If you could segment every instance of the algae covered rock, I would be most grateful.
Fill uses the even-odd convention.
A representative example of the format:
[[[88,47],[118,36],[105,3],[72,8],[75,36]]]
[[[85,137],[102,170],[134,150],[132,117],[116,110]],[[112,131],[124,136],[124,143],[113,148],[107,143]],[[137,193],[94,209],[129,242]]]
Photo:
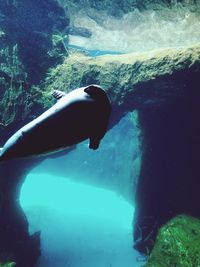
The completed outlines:
[[[155,245],[149,258],[148,262],[144,267],[176,267],[174,266],[183,267],[196,267],[200,266],[200,220],[189,216],[181,215],[171,220],[165,225],[161,228],[158,234]]]
[[[45,88],[48,92],[54,89],[69,91],[75,88],[89,84],[94,83],[98,84],[105,88],[110,96],[114,107],[121,107],[125,111],[132,110],[138,108],[142,105],[148,105],[163,102],[176,95],[181,95],[182,89],[175,90],[170,85],[166,83],[166,78],[167,78],[178,73],[182,76],[185,70],[195,72],[199,70],[200,56],[200,44],[185,48],[174,48],[158,50],[137,54],[109,55],[93,58],[85,56],[82,54],[73,54],[68,57],[63,64],[59,65],[50,72],[46,79]],[[156,85],[152,84],[153,81],[157,81]]]
[[[1,91],[0,96],[1,94],[0,103],[0,122],[1,144],[5,141],[11,133],[21,126],[22,126],[33,119],[43,111],[46,104],[45,98],[47,101],[49,97],[43,97],[43,93],[38,87],[16,82],[12,80],[9,76],[3,77],[0,72],[0,85]]]
[[[63,64],[52,70],[46,80],[48,85],[56,89],[66,88],[66,90],[86,84],[91,83],[96,83],[100,84],[109,91],[113,97],[119,99],[118,101],[121,102],[126,94],[135,91],[135,86],[141,83],[145,83],[151,80],[158,78],[159,76],[170,75],[178,71],[194,67],[195,65],[200,63],[200,45],[196,45],[187,48],[154,50],[154,51],[136,54],[134,53],[118,55],[107,55],[94,58],[89,57],[82,54],[73,54],[68,57]]]
[[[0,263],[0,267],[12,267],[16,266],[16,263],[12,262],[9,263],[1,264]]]
[[[63,9],[56,0],[48,0],[44,2],[42,1],[17,0],[15,1],[0,1],[0,19],[1,29],[4,33],[5,44],[9,50],[17,46],[19,58],[24,67],[25,71],[28,74],[27,79],[32,83],[38,83],[45,75],[48,68],[60,62],[61,58],[57,55],[51,55],[51,50],[53,49],[52,36],[53,32],[59,31],[62,32],[69,24],[69,19]]]
[[[87,57],[81,54],[73,54],[61,65],[51,71],[45,82],[45,87],[48,92],[54,89],[69,91],[74,88],[93,83],[99,84],[106,89],[111,99],[113,110],[111,126],[117,123],[123,115],[137,108],[139,116],[139,126],[141,130],[141,139],[142,159],[140,175],[137,186],[135,204],[134,233],[135,248],[140,252],[146,254],[152,249],[158,229],[170,219],[178,214],[186,213],[196,217],[200,216],[199,207],[199,172],[200,128],[198,123],[200,111],[199,104],[200,95],[199,91],[200,77],[200,45],[199,44],[189,47],[164,49],[138,54],[110,55],[93,58]]]
[[[182,55],[178,53],[174,62],[174,68],[168,68],[169,73],[162,75],[139,86],[141,90],[137,90],[138,94],[144,92],[144,96],[149,98],[138,110],[139,116],[139,125],[141,130],[142,152],[142,160],[140,176],[138,181],[136,193],[136,210],[134,220],[134,232],[135,248],[145,254],[151,251],[158,229],[169,220],[179,214],[188,214],[195,217],[200,217],[199,203],[200,199],[199,190],[200,160],[199,156],[200,144],[200,129],[199,124],[200,104],[200,93],[199,89],[200,79],[200,72],[199,53],[193,46],[192,51],[189,47]],[[171,54],[166,57],[167,62],[165,66],[170,66]]]
[[[151,8],[156,8],[154,9],[160,8],[164,6],[171,6],[177,4],[177,1],[167,0],[126,0],[122,1],[114,0],[82,0],[76,1],[78,0],[59,0],[59,1],[63,6],[67,6],[71,9],[82,9],[93,8],[99,11],[103,10],[104,11],[105,11],[110,15],[118,17],[121,16],[126,13],[133,11],[135,9],[143,10]],[[198,4],[198,0],[179,0],[180,3],[190,5],[196,5]],[[93,16],[93,14],[90,15]]]
[[[166,77],[174,76],[177,73],[184,74],[184,71],[193,72],[198,72],[200,59],[200,44],[182,49],[166,49],[138,54],[110,55],[93,58],[80,54],[71,54],[63,63],[52,69],[48,74],[45,81],[40,87],[36,86],[32,86],[19,81],[15,82],[9,75],[4,72],[0,73],[0,85],[1,89],[0,110],[0,130],[4,131],[5,126],[12,125],[17,128],[31,120],[44,110],[52,105],[53,100],[50,96],[51,91],[55,89],[67,92],[79,87],[94,83],[98,84],[105,88],[111,98],[116,121],[120,119],[124,113],[128,112],[140,107],[158,104],[166,101],[173,96],[182,94],[182,89],[175,90],[170,85],[166,83]]]
[[[142,152],[142,161],[140,175],[136,190],[134,232],[135,248],[146,255],[152,248],[158,229],[170,219],[178,214],[186,213],[198,217],[200,213],[198,204],[200,200],[199,193],[199,155],[200,145],[199,138],[200,134],[199,119],[199,103],[200,95],[199,91],[200,77],[200,44],[191,47],[163,49],[139,54],[110,55],[92,58],[79,54],[73,54],[62,64],[50,72],[44,84],[44,88],[47,92],[54,89],[68,91],[78,87],[93,83],[99,84],[106,89],[111,99],[113,110],[111,126],[117,123],[123,115],[137,108],[139,115],[139,125],[141,130]]]

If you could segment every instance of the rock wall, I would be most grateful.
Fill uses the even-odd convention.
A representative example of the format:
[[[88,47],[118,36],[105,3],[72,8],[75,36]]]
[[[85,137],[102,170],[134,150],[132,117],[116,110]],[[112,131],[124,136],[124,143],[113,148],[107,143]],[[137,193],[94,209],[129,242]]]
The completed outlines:
[[[150,267],[175,266],[185,267],[198,266],[200,263],[200,255],[199,251],[200,237],[199,231],[200,227],[200,222],[198,219],[188,216],[184,215],[180,215],[167,222],[166,225],[161,228],[157,237],[156,240],[155,246],[149,258],[148,259],[148,263],[143,267]]]
[[[129,111],[138,110],[140,127],[142,132],[142,165],[136,193],[136,210],[134,226],[134,232],[135,248],[142,253],[148,253],[152,248],[155,237],[160,226],[177,214],[184,213],[200,217],[198,186],[199,174],[199,161],[198,152],[200,148],[200,126],[198,122],[200,93],[198,89],[200,81],[200,45],[181,49],[169,49],[136,55],[132,54],[117,56],[105,56],[97,58],[91,58],[76,54],[69,57],[63,64],[52,71],[45,84],[47,90],[66,88],[66,91],[86,84],[95,83],[99,84],[106,89],[111,98],[113,111],[110,127],[118,122],[123,115]]]
[[[39,84],[46,74],[49,67],[54,66],[62,61],[64,48],[61,42],[52,37],[53,33],[63,32],[69,24],[69,19],[65,13],[64,9],[54,0],[42,1],[36,1],[11,0],[7,1],[0,1],[0,94],[1,98],[0,103],[0,131],[1,137],[0,144],[2,145],[12,133],[32,119],[44,110],[46,103],[39,88],[32,84]],[[0,234],[0,261],[2,264],[11,261],[16,262],[16,267],[30,267],[34,266],[40,254],[40,238],[39,233],[29,236],[27,220],[19,204],[19,196],[21,186],[27,174],[36,164],[35,160],[23,161],[9,162],[9,164],[1,164],[0,169]]]
[[[165,79],[163,86],[169,85],[173,90],[181,89],[182,95],[174,97],[165,105],[159,107],[145,108],[139,111],[140,121],[140,125],[143,132],[143,151],[141,172],[138,184],[136,197],[137,205],[135,223],[135,232],[134,237],[136,241],[135,248],[146,254],[152,247],[152,240],[154,240],[157,230],[171,218],[182,213],[189,214],[198,217],[200,216],[198,185],[200,175],[199,168],[200,160],[199,162],[198,152],[200,148],[200,126],[198,119],[200,110],[199,105],[200,96],[198,87],[199,81],[199,69],[194,72],[188,71],[183,71],[173,74],[173,79]],[[162,86],[157,79],[151,86]]]
[[[27,161],[20,160],[22,161],[10,161],[7,163],[1,163],[0,170],[0,199],[1,203],[0,216],[0,231],[1,235],[0,240],[0,263],[6,263],[11,261],[16,263],[16,267],[28,267],[26,266],[34,267],[40,255],[40,233],[38,232],[30,236],[28,229],[28,222],[19,204],[20,190],[25,178],[27,173],[38,163],[38,160],[34,161]]]
[[[43,85],[45,89],[49,92],[55,89],[69,91],[75,88],[88,84],[95,83],[101,85],[108,93],[111,99],[113,107],[113,116],[112,120],[116,121],[127,112],[144,107],[159,106],[166,104],[175,97],[182,97],[183,93],[182,88],[175,88],[169,84],[173,82],[173,75],[189,68],[189,71],[194,72],[198,71],[199,65],[199,57],[200,49],[199,44],[191,47],[180,49],[163,49],[137,54],[109,55],[93,58],[88,57],[83,54],[73,54],[67,58],[63,64],[52,70]],[[155,80],[157,82],[156,86],[152,86]]]
[[[3,34],[1,41],[1,47],[6,48],[8,58],[9,55],[12,61],[13,59],[13,49],[17,50],[17,55],[20,61],[24,67],[24,71],[27,75],[27,80],[31,83],[39,83],[46,73],[47,69],[60,61],[60,55],[55,55],[53,51],[52,34],[57,31],[63,32],[69,24],[69,19],[66,15],[63,8],[59,6],[57,0],[49,0],[44,2],[38,1],[26,1],[20,0],[14,1],[0,1],[0,27]],[[16,66],[16,62],[10,62],[15,68]],[[22,76],[25,76],[24,72]]]
[[[97,0],[88,0],[90,1],[83,0],[79,1],[75,0],[71,1],[67,0],[59,0],[60,4],[69,9],[74,11],[78,10],[83,9],[93,8],[100,11],[103,10],[107,12],[108,14],[113,16],[118,17],[124,14],[132,11],[135,9],[143,10],[146,9],[154,8],[156,9],[165,6],[172,7],[170,6],[176,5],[180,3],[186,5],[199,5],[199,0],[145,0],[127,0],[123,1],[113,0],[103,0],[105,1]]]

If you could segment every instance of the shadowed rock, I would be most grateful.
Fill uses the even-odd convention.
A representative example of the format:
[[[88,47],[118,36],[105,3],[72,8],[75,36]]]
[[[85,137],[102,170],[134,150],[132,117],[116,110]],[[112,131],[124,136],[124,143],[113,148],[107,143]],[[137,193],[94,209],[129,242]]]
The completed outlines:
[[[53,51],[52,34],[59,31],[60,32],[64,31],[69,24],[69,19],[65,13],[63,8],[60,6],[56,0],[48,0],[44,2],[39,1],[19,0],[14,1],[0,1],[0,18],[1,28],[5,33],[5,42],[10,52],[13,45],[16,46],[18,51],[19,58],[24,67],[24,70],[27,74],[27,79],[30,83],[37,84],[46,75],[47,69],[62,61],[61,55],[53,55]],[[14,69],[16,66],[16,61],[15,64]]]
[[[0,186],[1,190],[0,197],[1,195],[0,222],[0,231],[1,235],[0,242],[0,262],[7,262],[12,261],[17,263],[16,266],[21,267],[27,267],[27,263],[31,267],[35,266],[37,260],[40,255],[40,233],[38,232],[30,236],[28,230],[28,222],[19,204],[20,190],[23,183],[25,179],[26,175],[38,162],[38,160],[33,161],[11,161],[0,165]]]
[[[200,45],[190,47],[181,49],[167,49],[157,50],[139,54],[126,54],[114,56],[108,55],[95,58],[86,57],[82,54],[73,54],[66,59],[64,63],[52,71],[46,80],[45,89],[49,91],[55,89],[60,90],[64,88],[68,90],[87,84],[94,83],[99,84],[106,89],[111,99],[115,112],[113,112],[113,120],[115,121],[122,117],[124,113],[145,107],[158,106],[169,103],[174,98],[184,98],[185,86],[181,86],[182,75],[187,79],[184,74],[197,72],[199,70],[200,56]],[[176,87],[173,86],[176,82]],[[176,80],[173,78],[176,76]]]

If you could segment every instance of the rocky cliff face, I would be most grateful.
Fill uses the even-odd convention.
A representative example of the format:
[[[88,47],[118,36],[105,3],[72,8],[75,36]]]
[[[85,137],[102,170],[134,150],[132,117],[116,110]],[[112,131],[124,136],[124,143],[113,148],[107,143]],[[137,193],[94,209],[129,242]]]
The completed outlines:
[[[45,76],[48,68],[53,66],[62,61],[63,53],[63,46],[54,41],[52,35],[56,32],[64,31],[69,24],[69,20],[63,9],[57,1],[51,0],[43,2],[39,1],[28,1],[19,0],[15,1],[0,1],[0,94],[1,98],[0,103],[0,118],[1,146],[5,142],[8,137],[21,126],[27,122],[33,119],[35,115],[41,113],[44,109],[45,101],[38,99],[43,96],[40,90],[32,84],[38,84]],[[0,222],[0,230],[1,234],[0,243],[0,263],[6,263],[10,261],[16,262],[16,266],[23,267],[34,266],[40,254],[40,241],[39,232],[29,237],[28,227],[28,223],[19,204],[20,189],[27,172],[34,166],[34,162],[25,162],[24,161],[0,165],[0,193],[1,197]],[[14,266],[14,262],[6,265]]]
[[[198,203],[199,203],[198,185],[199,173],[199,160],[198,153],[200,146],[200,127],[198,120],[200,95],[198,90],[200,66],[200,46],[197,45],[182,49],[169,49],[136,55],[132,54],[117,56],[105,56],[97,58],[91,58],[76,54],[69,57],[63,64],[54,69],[44,85],[47,90],[66,88],[66,91],[86,84],[95,83],[99,84],[106,89],[111,98],[113,109],[113,115],[110,127],[118,122],[123,115],[130,111],[137,110],[139,115],[139,123],[142,133],[142,166],[136,194],[136,211],[134,229],[135,246],[141,253],[147,253],[151,248],[159,227],[172,217],[180,213],[190,214],[194,216],[200,216]]]

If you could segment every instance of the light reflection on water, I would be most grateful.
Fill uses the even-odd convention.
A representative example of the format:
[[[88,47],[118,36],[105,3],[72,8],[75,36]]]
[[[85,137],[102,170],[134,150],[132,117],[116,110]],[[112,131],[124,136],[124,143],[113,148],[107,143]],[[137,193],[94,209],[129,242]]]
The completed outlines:
[[[120,18],[109,16],[104,13],[97,14],[99,12],[94,13],[92,17],[88,16],[87,12],[83,10],[71,16],[71,22],[74,26],[85,28],[91,32],[91,37],[87,38],[79,36],[70,35],[69,41],[70,45],[74,45],[84,47],[84,49],[95,50],[113,51],[122,53],[137,52],[135,53],[170,47],[179,47],[188,46],[200,42],[200,29],[199,10],[193,9],[188,6],[183,6],[180,4],[170,8],[166,8],[150,10],[146,10],[142,12],[136,9]]]

